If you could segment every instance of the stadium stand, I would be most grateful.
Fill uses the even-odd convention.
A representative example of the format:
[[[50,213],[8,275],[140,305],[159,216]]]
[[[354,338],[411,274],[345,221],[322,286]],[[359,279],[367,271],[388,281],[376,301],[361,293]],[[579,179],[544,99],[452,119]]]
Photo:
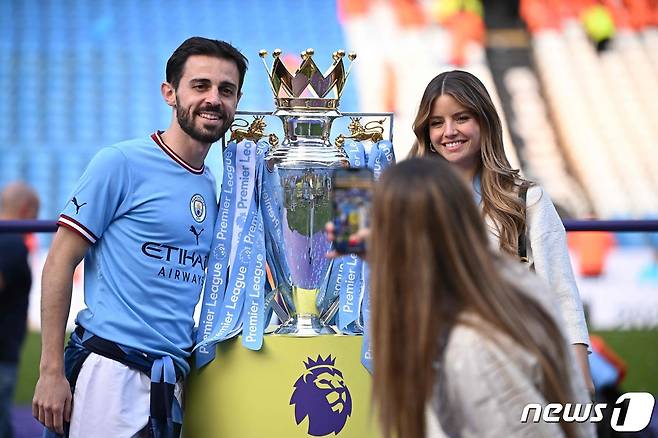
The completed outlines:
[[[560,138],[569,161],[592,200],[595,214],[601,217],[647,217],[658,213],[655,154],[648,151],[655,148],[655,138],[652,134],[658,124],[655,118],[657,72],[649,63],[645,49],[633,29],[622,27],[612,38],[608,48],[598,51],[580,21],[576,19],[581,12],[577,5],[562,1],[551,19],[550,11],[540,10],[542,2],[523,2],[526,22],[532,31],[532,44],[537,67]]]
[[[100,147],[120,140],[149,134],[152,130],[167,128],[170,114],[160,95],[159,85],[164,79],[164,66],[171,51],[189,36],[200,35],[228,40],[237,45],[251,61],[240,108],[255,110],[274,110],[271,94],[258,52],[262,47],[270,51],[278,47],[295,56],[308,47],[315,48],[319,65],[331,63],[330,53],[341,48],[347,49],[336,14],[336,4],[330,1],[269,2],[267,9],[257,0],[234,2],[197,1],[193,4],[171,0],[101,0],[93,2],[82,0],[43,1],[33,0],[9,0],[0,2],[0,92],[0,186],[17,178],[23,178],[36,187],[44,201],[39,218],[55,219],[89,159]],[[340,108],[346,111],[358,110],[354,85],[348,85]]]
[[[343,111],[396,111],[395,145],[399,158],[404,157],[414,138],[410,128],[423,87],[433,75],[447,69],[465,68],[482,77],[503,115],[524,134],[504,132],[509,160],[546,186],[553,197],[578,216],[590,213],[602,218],[654,217],[658,212],[658,154],[653,153],[658,132],[658,14],[653,0],[603,1],[522,0],[519,7],[528,31],[532,62],[524,72],[511,70],[501,78],[494,76],[487,57],[482,2],[474,0],[403,1],[399,0],[271,1],[265,9],[259,0],[217,3],[210,0],[195,1],[194,6],[173,0],[61,1],[9,0],[0,2],[0,90],[0,185],[21,176],[37,187],[46,201],[40,217],[54,219],[91,155],[104,145],[166,127],[170,114],[158,93],[167,55],[186,37],[199,34],[233,41],[251,60],[240,108],[258,110],[274,109],[266,77],[257,55],[258,50],[280,48],[293,57],[308,47],[315,47],[319,62],[339,47],[358,52],[354,77],[343,95]],[[596,2],[609,9],[608,33],[613,32],[605,50],[597,51],[578,15]]]
[[[562,155],[541,92],[540,85],[533,71],[529,68],[520,66],[509,69],[503,78],[510,95],[512,116],[514,120],[512,129],[516,130],[523,143],[522,154],[526,172],[529,177],[541,181],[551,195],[554,202],[566,210],[573,217],[587,217],[590,213],[589,201],[567,169],[567,164]]]

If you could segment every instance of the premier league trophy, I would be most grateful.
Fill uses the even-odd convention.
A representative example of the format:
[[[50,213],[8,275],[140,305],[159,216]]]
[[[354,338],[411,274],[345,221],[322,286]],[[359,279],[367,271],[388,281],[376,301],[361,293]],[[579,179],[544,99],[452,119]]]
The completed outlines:
[[[303,52],[300,67],[292,74],[283,64],[280,50],[274,50],[271,70],[265,60],[267,52],[259,52],[267,69],[276,105],[276,111],[238,112],[236,116],[253,116],[253,121],[237,117],[230,129],[230,138],[222,151],[223,177],[211,254],[209,258],[195,352],[195,366],[205,371],[192,374],[186,416],[187,436],[325,436],[329,434],[352,436],[375,436],[368,403],[372,358],[367,327],[369,322],[368,267],[355,253],[330,260],[325,256],[331,245],[324,232],[325,224],[333,219],[332,196],[335,170],[343,167],[370,168],[374,178],[394,161],[391,113],[340,113],[337,108],[349,74],[343,63],[346,56],[352,62],[356,55],[334,52],[332,66],[323,74],[318,70],[311,49]],[[263,336],[273,309],[282,323],[274,333],[282,336]],[[224,342],[239,335],[245,348],[256,352],[266,346],[265,354],[246,354],[238,342]],[[263,387],[269,390],[236,399],[235,393]],[[314,378],[321,374],[331,380],[330,393]],[[363,336],[330,336],[337,332]],[[334,137],[332,126],[343,134]],[[389,119],[388,129],[383,126],[384,117]]]
[[[296,336],[311,336],[336,333],[321,320],[316,301],[322,282],[325,278],[330,262],[325,255],[331,247],[324,232],[325,224],[332,219],[332,175],[335,168],[348,167],[349,163],[341,144],[332,144],[329,138],[332,122],[341,115],[338,110],[339,101],[349,73],[343,65],[344,51],[334,52],[332,65],[324,76],[319,70],[313,59],[314,49],[308,49],[301,54],[302,62],[294,75],[289,72],[280,58],[281,50],[273,51],[274,62],[270,71],[265,60],[267,52],[263,50],[259,53],[268,70],[277,108],[274,115],[279,117],[283,124],[284,139],[280,144],[270,135],[271,148],[265,157],[265,171],[274,182],[269,185],[270,195],[281,203],[280,222],[281,230],[275,253],[284,260],[275,261],[280,273],[276,286],[287,317],[275,333]],[[352,62],[357,56],[350,52],[348,59]],[[333,97],[326,96],[333,92]]]

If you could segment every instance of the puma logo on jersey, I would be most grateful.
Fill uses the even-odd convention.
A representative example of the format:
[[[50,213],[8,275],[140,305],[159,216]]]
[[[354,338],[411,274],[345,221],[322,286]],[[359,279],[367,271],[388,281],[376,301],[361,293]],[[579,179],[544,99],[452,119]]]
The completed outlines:
[[[192,225],[189,230],[189,231],[193,233],[196,239],[196,243],[198,246],[199,242],[199,238],[201,234],[204,230],[204,228],[202,228],[197,232],[196,228]]]
[[[77,215],[78,214],[81,207],[87,204],[86,202],[82,203],[83,204],[79,204],[75,196],[74,198],[73,196],[72,201],[75,206],[76,210],[75,214]]]

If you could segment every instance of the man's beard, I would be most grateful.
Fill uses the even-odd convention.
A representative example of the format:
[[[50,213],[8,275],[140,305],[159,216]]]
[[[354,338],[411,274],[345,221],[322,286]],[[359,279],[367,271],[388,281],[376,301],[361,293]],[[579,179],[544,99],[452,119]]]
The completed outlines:
[[[218,106],[212,107],[204,107],[203,111],[216,113],[224,122],[211,128],[199,128],[195,126],[195,115],[190,108],[186,108],[182,107],[177,98],[176,107],[177,121],[182,130],[194,140],[204,143],[214,143],[224,136],[224,135],[233,122],[233,116],[229,120],[227,113]]]

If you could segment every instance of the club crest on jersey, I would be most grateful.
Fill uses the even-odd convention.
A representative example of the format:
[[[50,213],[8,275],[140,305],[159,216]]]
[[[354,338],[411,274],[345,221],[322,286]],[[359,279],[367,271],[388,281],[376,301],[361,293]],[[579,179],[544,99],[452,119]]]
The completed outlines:
[[[201,223],[206,217],[206,204],[204,199],[201,194],[196,194],[191,197],[190,203],[190,208],[193,219],[198,223]]]

